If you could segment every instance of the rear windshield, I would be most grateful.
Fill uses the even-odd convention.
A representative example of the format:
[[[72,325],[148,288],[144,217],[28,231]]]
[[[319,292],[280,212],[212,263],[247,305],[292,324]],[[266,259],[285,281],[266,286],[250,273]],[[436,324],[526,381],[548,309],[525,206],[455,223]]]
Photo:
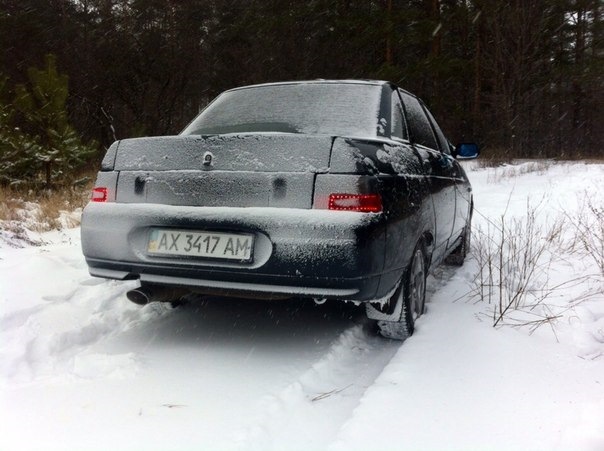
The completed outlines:
[[[225,92],[221,95],[196,117],[194,121],[186,127],[181,134],[186,135],[258,132],[270,132],[312,134],[322,134],[336,136],[348,136],[375,137],[378,120],[381,87],[377,85],[326,83],[309,83],[261,86]]]

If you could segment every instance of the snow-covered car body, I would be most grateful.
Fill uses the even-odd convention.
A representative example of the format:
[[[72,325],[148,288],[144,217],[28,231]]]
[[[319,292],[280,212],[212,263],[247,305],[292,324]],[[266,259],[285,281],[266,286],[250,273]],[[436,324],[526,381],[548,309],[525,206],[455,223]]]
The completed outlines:
[[[140,279],[142,284],[183,287],[199,292],[226,295],[280,297],[298,296],[371,302],[391,296],[410,264],[414,250],[420,242],[428,265],[438,263],[463,242],[471,217],[471,187],[463,170],[454,157],[454,151],[426,107],[416,97],[386,81],[319,81],[258,85],[226,91],[215,100],[178,136],[126,139],[113,143],[103,160],[92,199],[83,212],[82,248],[92,276],[118,279]]]

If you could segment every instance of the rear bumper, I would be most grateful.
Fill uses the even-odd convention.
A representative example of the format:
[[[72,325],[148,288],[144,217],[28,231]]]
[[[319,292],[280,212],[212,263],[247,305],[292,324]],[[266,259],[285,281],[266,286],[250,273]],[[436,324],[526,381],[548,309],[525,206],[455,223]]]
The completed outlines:
[[[251,276],[228,272],[215,272],[203,274],[199,271],[190,272],[172,268],[165,268],[161,269],[156,266],[123,265],[112,261],[103,261],[87,259],[90,274],[94,276],[115,279],[138,279],[142,282],[165,285],[186,287],[197,292],[228,296],[264,296],[270,298],[275,298],[295,296],[306,297],[351,300],[359,298],[373,299],[380,283],[380,276],[354,279],[304,278],[258,274]],[[204,276],[213,278],[200,278]]]
[[[384,271],[386,228],[384,215],[314,210],[271,208],[234,208],[190,207],[145,204],[91,203],[85,209],[82,221],[82,246],[91,274],[100,277],[120,279],[139,279],[144,282],[183,286],[202,292],[229,295],[265,295],[269,297],[301,296],[366,301],[382,297],[390,291],[400,277],[398,271]],[[254,261],[249,263],[155,256],[149,255],[146,251],[150,230],[155,227],[252,233],[255,237]]]

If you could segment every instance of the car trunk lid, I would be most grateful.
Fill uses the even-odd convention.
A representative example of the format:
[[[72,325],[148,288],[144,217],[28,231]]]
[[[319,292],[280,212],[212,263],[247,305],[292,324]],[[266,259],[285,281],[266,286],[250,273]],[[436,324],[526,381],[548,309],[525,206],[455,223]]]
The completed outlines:
[[[125,203],[156,203],[172,205],[209,206],[312,208],[312,203],[315,174],[328,171],[333,138],[326,136],[317,136],[286,134],[248,134],[244,135],[190,136],[161,137],[120,140],[115,153],[114,171],[120,171],[115,201]]]

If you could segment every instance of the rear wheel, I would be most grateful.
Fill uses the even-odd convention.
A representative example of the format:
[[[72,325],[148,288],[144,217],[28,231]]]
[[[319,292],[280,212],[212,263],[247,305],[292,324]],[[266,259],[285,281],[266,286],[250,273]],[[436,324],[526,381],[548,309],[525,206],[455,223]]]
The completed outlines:
[[[376,307],[368,304],[367,309],[368,316],[377,319],[377,323],[381,335],[387,338],[404,340],[413,334],[416,320],[424,313],[427,270],[425,254],[422,246],[418,246],[414,252],[411,262],[398,287],[386,304],[378,310]]]

